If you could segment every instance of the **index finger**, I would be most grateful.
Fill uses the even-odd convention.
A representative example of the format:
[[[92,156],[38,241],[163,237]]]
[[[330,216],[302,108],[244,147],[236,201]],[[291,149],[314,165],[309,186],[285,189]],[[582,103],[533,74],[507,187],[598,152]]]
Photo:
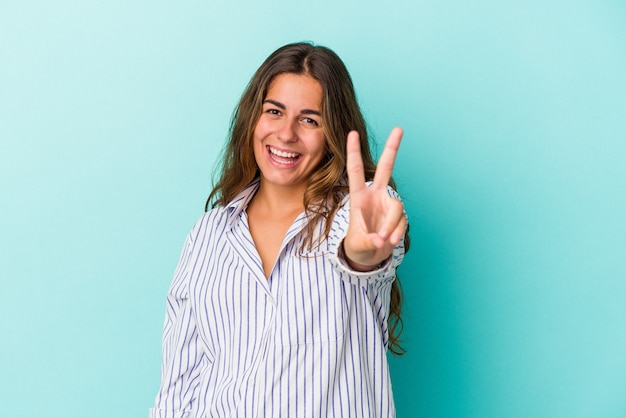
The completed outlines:
[[[365,188],[365,179],[364,168],[361,154],[359,133],[355,131],[350,131],[347,137],[346,154],[346,169],[348,177],[349,187],[350,193],[355,192]]]
[[[403,135],[403,130],[399,127],[395,127],[391,132],[388,138],[381,156],[378,162],[373,182],[373,187],[385,187],[388,185],[393,169],[401,140]]]

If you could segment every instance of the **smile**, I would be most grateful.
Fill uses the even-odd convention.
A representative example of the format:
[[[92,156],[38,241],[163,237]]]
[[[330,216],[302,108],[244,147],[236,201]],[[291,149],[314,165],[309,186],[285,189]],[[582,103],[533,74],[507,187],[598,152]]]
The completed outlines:
[[[278,163],[283,164],[293,164],[299,160],[301,156],[301,154],[293,152],[287,152],[279,150],[270,146],[266,146],[269,152],[270,158]]]

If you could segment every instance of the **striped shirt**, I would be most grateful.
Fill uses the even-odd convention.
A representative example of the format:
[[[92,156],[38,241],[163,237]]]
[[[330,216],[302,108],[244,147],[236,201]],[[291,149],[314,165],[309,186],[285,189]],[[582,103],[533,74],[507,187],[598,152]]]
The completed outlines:
[[[378,270],[362,273],[351,270],[342,257],[340,247],[349,222],[349,201],[347,197],[332,221],[330,236],[310,252],[301,249],[307,217],[304,212],[292,224],[285,237],[269,279],[265,275],[248,227],[246,208],[259,186],[256,180],[244,190],[228,206],[215,208],[202,216],[187,237],[168,295],[164,329],[161,385],[150,418],[265,417],[395,417],[395,410],[386,355],[388,342],[387,320],[391,286],[404,253],[403,242],[396,246],[390,259]]]

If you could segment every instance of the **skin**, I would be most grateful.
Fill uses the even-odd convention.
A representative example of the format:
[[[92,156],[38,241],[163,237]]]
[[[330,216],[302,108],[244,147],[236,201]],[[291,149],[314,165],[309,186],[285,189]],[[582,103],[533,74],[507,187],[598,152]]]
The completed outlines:
[[[260,187],[247,208],[248,220],[252,237],[261,259],[266,277],[270,275],[286,232],[296,218],[304,209],[302,201],[308,178],[321,162],[326,151],[321,114],[322,87],[318,81],[307,75],[281,74],[272,81],[263,104],[263,110],[254,132],[253,148],[256,161],[261,173]],[[403,133],[399,127],[391,132],[379,161],[372,186],[366,187],[358,134],[350,131],[347,140],[347,169],[350,193],[350,223],[343,243],[346,260],[357,271],[369,271],[388,258],[395,246],[403,238],[407,223],[402,202],[388,195],[387,188]]]
[[[358,133],[353,131],[348,134],[347,143],[347,171],[349,180],[350,202],[350,222],[347,234],[343,242],[345,255],[350,265],[355,269],[361,271],[367,271],[371,270],[390,256],[394,247],[398,244],[404,235],[407,225],[407,221],[402,203],[388,194],[387,187],[392,173],[403,132],[401,128],[397,127],[391,131],[382,154],[378,162],[373,183],[370,187],[366,187]]]
[[[254,154],[261,173],[261,194],[265,193],[268,188],[282,193],[286,192],[301,200],[305,190],[309,176],[318,167],[326,152],[326,142],[322,126],[321,108],[322,88],[319,82],[312,77],[287,73],[279,75],[271,82],[263,104],[262,113],[254,131]],[[298,155],[297,159],[284,158],[269,150]]]
[[[272,271],[285,234],[298,215],[304,210],[303,198],[309,176],[319,165],[325,154],[326,141],[323,130],[321,113],[322,87],[318,81],[308,76],[289,74],[281,74],[272,81],[264,100],[262,114],[255,128],[253,142],[253,149],[256,161],[261,173],[259,189],[251,201],[247,209],[249,227],[254,242],[261,259],[265,276],[269,277]],[[280,157],[276,153],[297,155],[296,159]]]

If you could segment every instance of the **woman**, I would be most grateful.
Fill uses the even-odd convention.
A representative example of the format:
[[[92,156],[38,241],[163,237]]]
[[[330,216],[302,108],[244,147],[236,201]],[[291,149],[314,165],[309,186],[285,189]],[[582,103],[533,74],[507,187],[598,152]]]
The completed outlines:
[[[376,168],[370,153],[366,130],[349,74],[339,57],[327,48],[298,42],[278,49],[259,68],[248,85],[234,113],[220,176],[207,202],[207,211],[188,236],[169,292],[163,342],[162,382],[151,417],[244,417],[270,416],[293,417],[395,417],[386,350],[400,351],[395,326],[399,324],[400,295],[395,272],[405,253],[407,220],[397,195],[388,185],[403,131],[393,129]]]

